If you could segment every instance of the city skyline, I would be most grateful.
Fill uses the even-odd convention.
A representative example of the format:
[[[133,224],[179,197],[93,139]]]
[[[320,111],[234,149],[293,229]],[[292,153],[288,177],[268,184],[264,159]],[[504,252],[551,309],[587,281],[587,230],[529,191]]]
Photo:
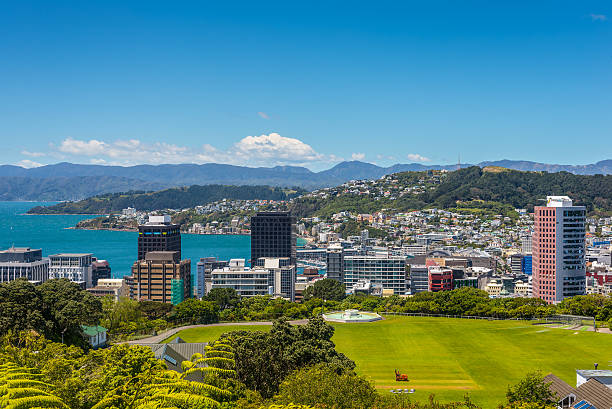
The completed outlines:
[[[5,58],[1,70],[4,95],[0,99],[1,138],[8,142],[0,156],[0,163],[29,167],[60,162],[132,165],[146,163],[226,163],[250,166],[305,165],[315,170],[326,169],[343,160],[359,160],[385,166],[396,163],[453,164],[461,154],[461,162],[474,163],[507,158],[549,163],[586,164],[612,157],[605,147],[610,135],[611,56],[609,46],[612,33],[610,4],[595,1],[578,3],[522,2],[506,5],[471,2],[459,5],[450,3],[356,5],[351,3],[313,4],[308,8],[283,3],[215,5],[194,3],[172,8],[160,3],[147,3],[147,7],[111,2],[97,4],[28,2],[3,5],[0,19],[5,34],[1,45]],[[603,149],[565,149],[574,140],[586,139]]]

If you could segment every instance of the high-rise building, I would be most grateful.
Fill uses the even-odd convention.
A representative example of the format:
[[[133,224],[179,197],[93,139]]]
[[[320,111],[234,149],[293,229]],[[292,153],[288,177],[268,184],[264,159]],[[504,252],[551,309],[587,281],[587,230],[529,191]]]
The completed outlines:
[[[330,245],[327,249],[326,254],[326,266],[327,278],[333,279],[343,284],[344,270],[344,249],[340,243],[335,243]]]
[[[572,200],[566,196],[547,196],[547,206],[535,206],[534,211],[534,230],[532,242],[532,256],[533,296],[542,299],[548,303],[557,303],[568,297],[585,294],[586,271],[585,260],[585,232],[586,210],[585,206],[573,206]]]
[[[15,247],[0,251],[0,282],[8,282],[20,278],[26,278],[32,282],[43,282],[47,280],[49,276],[49,262],[48,258],[42,258],[42,249],[20,248],[13,248]]]
[[[350,290],[361,281],[367,281],[374,285],[382,285],[383,291],[392,292],[398,295],[404,295],[408,294],[410,287],[410,281],[406,266],[406,257],[400,256],[376,255],[354,255],[350,256],[344,255],[343,279],[346,289]]]
[[[205,296],[209,292],[212,287],[211,274],[213,270],[223,268],[229,265],[228,261],[219,260],[215,257],[208,257],[204,258],[200,258],[200,260],[197,264],[197,270],[195,294],[196,297],[201,298]]]
[[[53,279],[64,278],[79,284],[83,289],[92,287],[92,253],[59,253],[61,254],[50,255],[49,258],[50,263],[49,272],[49,279]]]
[[[181,260],[179,252],[175,251],[171,252],[161,251],[159,252],[150,252],[146,253],[145,259],[136,261],[132,267],[132,276],[125,280],[130,284],[130,297],[137,300],[158,301],[175,305],[190,297],[191,293],[191,260]]]
[[[269,257],[280,258],[287,257],[291,260],[290,264],[296,264],[296,243],[297,239],[296,230],[296,217],[289,212],[259,212],[251,218],[251,263],[255,263],[258,258],[265,257]]]
[[[179,260],[181,257],[181,244],[180,225],[172,224],[169,215],[162,216],[149,216],[148,222],[139,226],[138,239],[138,260],[144,260],[147,252],[166,251],[174,252],[175,250],[179,255]]]

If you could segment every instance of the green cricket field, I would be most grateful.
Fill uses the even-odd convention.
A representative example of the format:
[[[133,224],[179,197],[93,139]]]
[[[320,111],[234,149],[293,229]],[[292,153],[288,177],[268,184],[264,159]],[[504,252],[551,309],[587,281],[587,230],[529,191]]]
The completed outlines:
[[[504,401],[506,391],[508,386],[517,382],[528,372],[538,370],[545,374],[552,372],[570,384],[575,386],[576,378],[575,369],[592,369],[595,362],[599,363],[599,369],[609,369],[612,358],[612,334],[551,328],[535,325],[527,321],[498,321],[419,317],[396,317],[390,316],[381,321],[369,323],[332,324],[335,328],[334,341],[337,349],[356,362],[358,372],[372,381],[384,393],[393,389],[415,389],[414,400],[425,401],[431,393],[440,401],[462,400],[467,393],[475,403],[485,408],[493,408]],[[177,335],[189,342],[204,342],[214,340],[222,333],[235,330],[267,330],[271,327],[245,325],[228,327],[218,326],[193,328],[182,331]],[[409,376],[409,382],[395,382],[394,368]]]

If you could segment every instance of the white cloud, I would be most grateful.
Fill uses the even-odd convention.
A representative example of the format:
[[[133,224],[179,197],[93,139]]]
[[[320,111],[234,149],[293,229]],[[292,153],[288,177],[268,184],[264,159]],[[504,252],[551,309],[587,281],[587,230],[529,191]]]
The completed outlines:
[[[249,159],[256,162],[266,163],[268,161],[274,161],[282,163],[303,163],[311,161],[319,161],[324,159],[324,155],[318,153],[309,145],[295,138],[284,137],[276,133],[271,133],[267,135],[253,136],[247,136],[235,144],[229,153],[248,160]]]
[[[93,139],[88,141],[76,140],[70,137],[63,140],[59,148],[61,152],[77,155],[83,155],[87,156],[98,155],[102,154],[108,149],[108,145],[104,142]]]
[[[309,164],[313,162],[335,162],[342,159],[332,155],[324,155],[317,152],[309,145],[298,139],[280,136],[277,132],[255,136],[248,136],[233,144],[229,149],[221,150],[209,144],[205,144],[195,148],[162,142],[146,143],[136,139],[109,141],[104,141],[95,139],[81,140],[70,137],[63,140],[58,147],[51,145],[48,155],[53,157],[63,156],[65,160],[79,160],[86,158],[91,163],[96,164],[119,165],[130,165],[146,163],[156,164],[169,163],[223,163],[243,165],[255,165],[268,166],[292,164]]]
[[[270,117],[267,113],[260,111],[256,113],[262,118],[268,120],[270,119]]]
[[[590,16],[593,22],[594,21],[605,21],[607,20],[607,16],[602,14],[597,14],[591,13]]]
[[[32,152],[25,150],[24,150],[20,152],[22,153],[20,154],[31,157],[40,157],[45,156],[45,153],[39,152]]]
[[[407,158],[412,161],[419,162],[427,162],[431,160],[431,159],[428,158],[419,154],[413,153],[411,153],[407,155]]]
[[[365,157],[365,153],[352,153],[351,158],[352,160],[356,160],[360,161],[364,159]]]
[[[15,165],[20,166],[24,168],[33,168],[43,166],[43,164],[27,159],[17,162]]]

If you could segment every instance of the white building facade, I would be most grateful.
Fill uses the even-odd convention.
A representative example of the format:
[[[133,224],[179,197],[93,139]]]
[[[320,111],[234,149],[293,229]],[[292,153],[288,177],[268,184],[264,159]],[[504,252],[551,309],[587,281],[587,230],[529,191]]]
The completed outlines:
[[[60,253],[62,254],[49,255],[49,261],[50,265],[49,270],[49,279],[64,278],[80,284],[86,288],[92,287],[92,253]]]

